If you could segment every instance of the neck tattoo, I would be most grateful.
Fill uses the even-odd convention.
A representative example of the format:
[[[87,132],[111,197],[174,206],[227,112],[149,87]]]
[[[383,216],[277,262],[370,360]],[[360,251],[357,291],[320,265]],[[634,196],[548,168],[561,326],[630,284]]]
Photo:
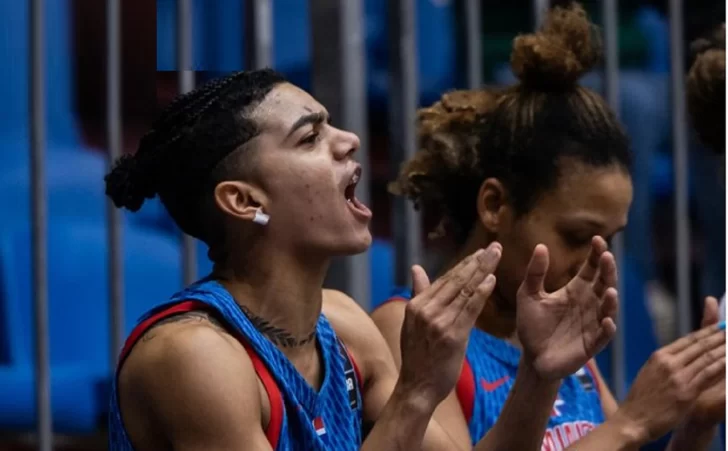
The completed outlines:
[[[302,346],[313,341],[316,335],[316,329],[306,336],[302,338],[298,338],[284,329],[274,326],[267,320],[253,313],[246,306],[239,306],[243,312],[258,331],[269,339],[274,345],[287,348],[293,348]]]

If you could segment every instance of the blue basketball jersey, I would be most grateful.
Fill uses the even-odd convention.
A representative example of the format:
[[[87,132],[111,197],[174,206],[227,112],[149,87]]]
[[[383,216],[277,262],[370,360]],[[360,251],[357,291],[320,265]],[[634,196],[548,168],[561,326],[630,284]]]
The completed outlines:
[[[478,329],[473,329],[466,353],[467,362],[458,388],[461,405],[470,403],[472,411],[468,426],[474,443],[480,440],[496,422],[514,382],[521,355],[521,351],[506,341],[492,336]],[[542,447],[542,451],[552,451],[563,450],[603,422],[604,418],[596,380],[589,367],[585,366],[574,374],[564,379],[551,412]],[[472,381],[473,393],[472,400],[465,399],[462,395],[463,378]],[[472,376],[465,375],[468,370],[472,371]]]
[[[276,450],[358,450],[361,444],[362,402],[357,380],[351,367],[352,362],[328,321],[322,314],[317,324],[316,337],[322,356],[324,379],[318,392],[312,388],[281,351],[262,335],[242,312],[232,296],[218,282],[206,280],[196,283],[176,294],[167,302],[153,309],[140,320],[140,325],[161,311],[168,310],[179,304],[195,301],[209,308],[233,332],[242,336],[246,344],[259,359],[273,378],[282,399],[283,408],[282,421],[279,425]],[[133,447],[123,424],[118,399],[116,376],[113,382],[109,421],[110,451],[132,451]],[[271,410],[275,401],[271,398]]]
[[[515,378],[521,355],[521,351],[509,343],[477,329],[473,329],[470,336],[462,372],[456,388],[459,400],[467,421],[473,445],[483,438],[499,417]],[[605,421],[595,377],[588,365],[564,379],[551,412],[541,451],[553,451],[562,450]],[[390,301],[407,300],[411,298],[411,291],[398,289]]]

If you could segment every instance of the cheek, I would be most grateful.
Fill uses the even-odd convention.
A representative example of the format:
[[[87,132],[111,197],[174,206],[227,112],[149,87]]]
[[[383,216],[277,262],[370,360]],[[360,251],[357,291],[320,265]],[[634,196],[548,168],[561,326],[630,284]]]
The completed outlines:
[[[271,209],[277,216],[287,218],[303,226],[309,223],[319,223],[327,217],[332,211],[332,205],[336,200],[336,187],[332,180],[331,171],[313,167],[303,167],[294,172],[282,172],[275,176],[276,181],[271,188]]]
[[[568,283],[579,271],[589,251],[589,246],[582,249],[575,250],[566,248],[562,245],[553,245],[549,247],[550,253],[550,264],[545,283],[546,290],[550,292],[558,290]]]

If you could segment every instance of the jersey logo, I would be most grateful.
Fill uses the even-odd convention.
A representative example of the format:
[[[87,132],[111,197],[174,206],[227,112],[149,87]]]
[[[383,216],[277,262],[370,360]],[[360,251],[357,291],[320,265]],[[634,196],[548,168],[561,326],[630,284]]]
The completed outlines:
[[[492,392],[496,390],[505,384],[511,377],[507,375],[496,380],[491,382],[487,381],[483,378],[480,378],[480,383],[483,389],[487,392]]]
[[[590,374],[587,370],[586,367],[582,367],[574,374],[577,379],[580,383],[584,390],[587,391],[594,390],[594,384]]]
[[[561,416],[561,412],[559,408],[560,407],[564,405],[566,403],[561,398],[557,398],[552,408],[551,415],[552,417],[556,417]]]
[[[326,444],[327,440],[327,435],[324,423],[322,418],[320,417],[316,417],[313,421],[312,423],[318,437],[324,441]]]
[[[588,434],[595,426],[592,422],[580,421],[560,424],[552,428],[547,429],[542,444],[541,451],[563,451],[571,445]]]

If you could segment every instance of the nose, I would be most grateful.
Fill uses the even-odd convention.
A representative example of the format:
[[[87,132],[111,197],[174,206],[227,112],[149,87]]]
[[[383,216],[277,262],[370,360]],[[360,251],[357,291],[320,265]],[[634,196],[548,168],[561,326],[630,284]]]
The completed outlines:
[[[359,138],[356,134],[346,131],[336,129],[336,135],[333,141],[332,150],[335,160],[342,160],[351,157],[359,148],[361,144]]]

